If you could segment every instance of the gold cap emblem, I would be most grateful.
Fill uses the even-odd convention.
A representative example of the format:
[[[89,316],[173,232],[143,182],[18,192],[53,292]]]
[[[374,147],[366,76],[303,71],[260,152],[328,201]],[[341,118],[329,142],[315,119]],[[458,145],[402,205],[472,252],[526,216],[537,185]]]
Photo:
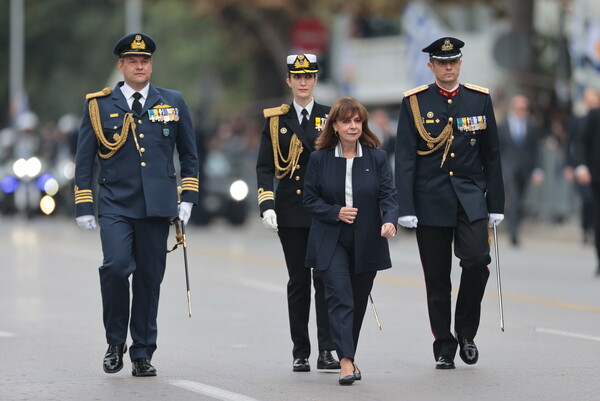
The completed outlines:
[[[451,43],[449,39],[445,39],[444,43],[441,47],[441,50],[444,51],[449,51],[454,49],[454,47],[452,43]]]
[[[294,63],[294,66],[296,69],[307,68],[311,65],[310,64],[308,60],[303,54],[299,54],[296,59]]]
[[[146,49],[146,45],[141,35],[137,34],[131,44],[131,48],[134,49]]]

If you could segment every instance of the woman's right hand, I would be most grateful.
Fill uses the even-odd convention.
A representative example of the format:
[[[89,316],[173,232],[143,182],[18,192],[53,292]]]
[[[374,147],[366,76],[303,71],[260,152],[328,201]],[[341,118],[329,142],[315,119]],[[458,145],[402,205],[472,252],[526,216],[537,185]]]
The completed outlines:
[[[342,207],[339,212],[338,216],[338,220],[339,220],[348,224],[352,224],[354,221],[357,215],[358,209],[356,208],[346,207]]]

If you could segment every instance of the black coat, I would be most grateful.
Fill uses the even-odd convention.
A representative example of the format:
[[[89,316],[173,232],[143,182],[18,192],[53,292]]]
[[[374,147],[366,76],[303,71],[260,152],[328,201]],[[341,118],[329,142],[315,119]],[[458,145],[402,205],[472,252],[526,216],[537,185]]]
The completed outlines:
[[[441,95],[436,84],[422,87],[418,93],[412,95],[417,97],[426,130],[434,137],[438,136],[451,118],[454,138],[445,162],[441,168],[443,148],[429,155],[417,155],[417,150],[428,150],[426,142],[422,139],[416,130],[408,96],[403,99],[399,120],[396,145],[395,174],[400,216],[417,215],[420,225],[448,227],[456,226],[459,201],[471,222],[488,217],[488,213],[504,213],[504,191],[497,128],[490,95],[483,88],[471,89],[464,85],[460,85],[458,94],[451,99]],[[478,129],[471,129],[466,119],[476,117],[480,123]],[[459,124],[464,128],[460,131]]]
[[[584,122],[580,136],[579,150],[578,155],[579,155],[578,164],[583,164],[587,166],[592,176],[592,183],[595,185],[600,185],[600,108],[597,108],[590,111]]]
[[[393,185],[385,151],[362,146],[363,156],[354,159],[352,171],[353,206],[359,210],[354,224],[355,273],[387,269],[391,264],[387,239],[380,236],[382,223],[391,223],[396,225],[398,217],[398,207],[396,201],[396,191]],[[304,188],[304,206],[312,213],[313,219],[308,242],[305,266],[322,270],[327,270],[338,240],[341,228],[344,223],[337,219],[340,210],[345,204],[345,186],[346,158],[335,157],[334,150],[319,150],[311,155]]]
[[[310,227],[311,215],[302,205],[302,190],[310,153],[314,151],[314,143],[320,132],[329,111],[330,107],[318,104],[315,101],[306,131],[300,125],[293,103],[287,113],[279,116],[278,138],[283,158],[287,158],[292,135],[295,133],[302,142],[302,152],[297,166],[292,175],[287,175],[278,181],[274,196],[261,197],[262,193],[274,192],[275,172],[273,146],[270,131],[270,118],[266,118],[263,130],[256,167],[259,205],[261,215],[265,210],[274,209],[277,214],[278,227]]]

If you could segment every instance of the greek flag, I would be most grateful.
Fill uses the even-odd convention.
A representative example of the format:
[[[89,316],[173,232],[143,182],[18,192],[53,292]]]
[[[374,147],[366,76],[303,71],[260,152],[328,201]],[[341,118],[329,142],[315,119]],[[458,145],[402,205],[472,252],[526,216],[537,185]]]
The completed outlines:
[[[419,1],[415,1],[408,3],[405,7],[402,18],[403,33],[405,38],[406,48],[406,58],[408,66],[408,74],[407,81],[414,87],[432,82],[432,74],[426,66],[429,59],[427,54],[420,50],[425,47],[435,40],[442,36],[439,22],[435,17],[434,11],[424,3]]]

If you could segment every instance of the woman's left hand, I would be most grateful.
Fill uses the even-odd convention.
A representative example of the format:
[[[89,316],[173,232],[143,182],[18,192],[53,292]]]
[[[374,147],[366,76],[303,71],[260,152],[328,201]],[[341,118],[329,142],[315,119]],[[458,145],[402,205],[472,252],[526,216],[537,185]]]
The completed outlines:
[[[390,223],[384,223],[381,228],[381,236],[385,238],[391,238],[395,237],[396,233],[396,229],[394,224]]]

